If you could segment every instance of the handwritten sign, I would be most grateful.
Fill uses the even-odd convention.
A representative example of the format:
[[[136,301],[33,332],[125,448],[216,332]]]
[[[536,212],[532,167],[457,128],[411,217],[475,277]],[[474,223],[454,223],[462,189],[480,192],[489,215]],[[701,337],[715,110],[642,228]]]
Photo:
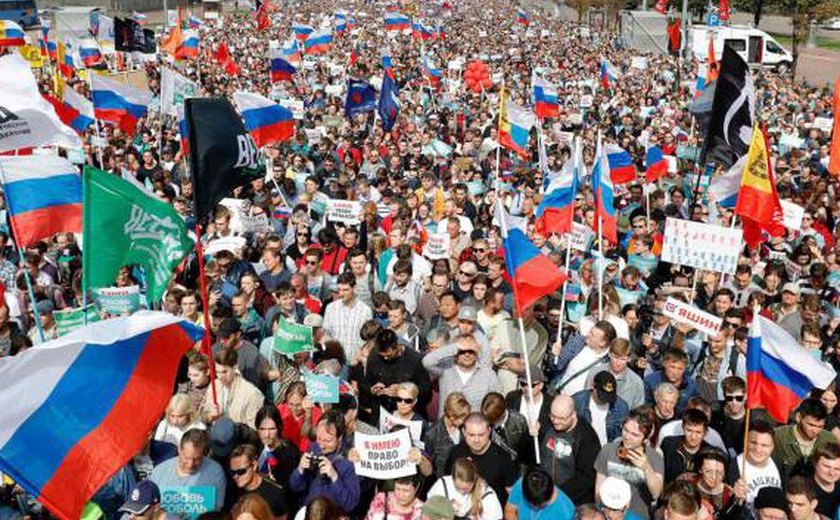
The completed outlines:
[[[449,258],[450,241],[450,237],[448,233],[442,233],[429,235],[428,239],[423,251],[423,255],[431,260],[444,259]]]
[[[214,487],[208,486],[181,486],[177,487],[164,487],[161,494],[161,507],[167,512],[179,516],[194,519],[203,513],[217,509],[215,504],[216,500],[216,491]]]
[[[392,433],[376,435],[368,435],[356,431],[354,438],[354,446],[359,455],[359,462],[355,463],[355,470],[357,475],[380,480],[393,479],[416,474],[417,469],[415,464],[410,463],[408,459],[408,453],[412,445],[408,430],[404,429]]]
[[[671,297],[669,297],[665,303],[663,311],[664,315],[680,323],[683,323],[691,326],[699,331],[712,336],[718,333],[722,324],[722,319],[710,313],[701,310],[693,306]]]
[[[591,242],[593,238],[593,234],[589,227],[583,224],[577,222],[573,222],[572,227],[572,231],[566,235],[566,239],[571,241],[571,248],[580,251],[588,251]]]
[[[230,237],[226,237],[220,238],[210,241],[204,251],[205,255],[209,256],[214,255],[220,251],[229,251],[235,255],[238,255],[241,250],[246,246],[246,240],[244,237],[232,236]]]
[[[244,214],[240,215],[240,219],[242,231],[246,233],[257,233],[264,231],[271,230],[272,228],[267,215],[264,212],[258,215]]]
[[[738,229],[672,218],[666,219],[661,257],[663,261],[712,271],[734,274],[742,247],[742,230]]]
[[[311,373],[304,373],[304,380],[308,397],[310,397],[314,403],[324,403],[333,404],[339,402],[339,379],[331,375],[322,375]]]
[[[127,287],[116,287],[102,288],[94,290],[96,305],[103,311],[109,314],[119,315],[130,314],[136,311],[140,308],[140,297],[139,286],[134,285]]]
[[[784,227],[794,230],[800,230],[801,228],[805,210],[804,207],[787,200],[780,200],[783,212]]]
[[[360,223],[359,216],[361,212],[361,202],[355,201],[332,199],[327,200],[326,216],[329,221],[341,222],[350,225],[357,225]]]

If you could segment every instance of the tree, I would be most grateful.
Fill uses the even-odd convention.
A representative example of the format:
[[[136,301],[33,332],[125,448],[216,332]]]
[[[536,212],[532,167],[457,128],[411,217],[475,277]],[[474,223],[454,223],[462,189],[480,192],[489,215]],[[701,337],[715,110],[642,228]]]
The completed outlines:
[[[800,44],[807,40],[810,29],[811,22],[819,22],[840,13],[840,4],[835,0],[780,0],[780,7],[783,13],[792,18],[792,50],[794,73],[798,62],[799,50]]]
[[[740,11],[753,13],[753,25],[758,28],[765,8],[771,7],[774,4],[775,0],[738,0],[735,4]]]

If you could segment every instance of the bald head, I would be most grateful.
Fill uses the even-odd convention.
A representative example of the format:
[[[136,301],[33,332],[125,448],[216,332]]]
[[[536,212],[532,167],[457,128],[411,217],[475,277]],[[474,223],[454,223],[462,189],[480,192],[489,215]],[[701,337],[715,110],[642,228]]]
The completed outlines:
[[[574,403],[570,396],[563,394],[557,394],[552,401],[550,412],[550,419],[553,427],[557,432],[573,430],[577,423],[577,416]]]

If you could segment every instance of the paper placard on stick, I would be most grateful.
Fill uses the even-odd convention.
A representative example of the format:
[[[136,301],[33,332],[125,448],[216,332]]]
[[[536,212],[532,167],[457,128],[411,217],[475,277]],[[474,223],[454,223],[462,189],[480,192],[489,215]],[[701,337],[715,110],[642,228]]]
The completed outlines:
[[[428,239],[423,251],[424,256],[432,260],[444,259],[449,258],[450,240],[450,236],[446,232],[441,234],[433,234],[429,235]]]
[[[666,219],[661,257],[663,261],[711,271],[734,274],[742,247],[742,238],[743,230],[673,218]]]
[[[712,336],[716,335],[719,331],[722,324],[722,319],[712,314],[697,308],[672,297],[668,297],[666,301],[663,310],[664,315],[678,322],[690,325],[699,331]]]
[[[580,251],[588,251],[590,243],[593,237],[593,234],[589,227],[577,222],[573,222],[571,233],[566,234],[566,240],[571,240],[571,248]]]
[[[805,210],[804,207],[787,200],[780,200],[783,212],[784,226],[789,229],[799,231],[801,228]]]
[[[109,314],[118,315],[130,314],[140,309],[140,293],[138,284],[126,287],[111,287],[95,289],[93,291],[96,304],[102,311]]]
[[[422,449],[423,444],[421,440],[423,423],[420,421],[413,421],[399,418],[387,411],[384,407],[380,407],[380,415],[379,428],[380,432],[385,433],[389,432],[391,428],[396,425],[401,425],[406,426],[411,436],[411,439],[413,443]]]
[[[416,474],[417,466],[408,461],[408,453],[412,446],[408,430],[403,429],[392,433],[376,435],[368,435],[356,431],[354,438],[354,446],[359,456],[359,462],[354,464],[356,475],[381,480],[395,479]]]
[[[242,231],[246,233],[259,233],[259,232],[271,230],[272,228],[267,215],[264,212],[258,215],[248,215],[244,214],[240,215]]]
[[[307,395],[311,398],[314,403],[322,403],[333,404],[339,402],[339,379],[331,375],[322,375],[311,373],[304,373],[304,380],[306,387]]]
[[[357,225],[360,223],[359,216],[361,212],[361,203],[358,201],[353,201],[334,199],[329,199],[327,202],[326,215],[328,220],[337,222],[341,222],[350,225]]]
[[[833,127],[834,122],[833,118],[823,117],[816,117],[811,127],[818,129],[827,134],[831,134]]]

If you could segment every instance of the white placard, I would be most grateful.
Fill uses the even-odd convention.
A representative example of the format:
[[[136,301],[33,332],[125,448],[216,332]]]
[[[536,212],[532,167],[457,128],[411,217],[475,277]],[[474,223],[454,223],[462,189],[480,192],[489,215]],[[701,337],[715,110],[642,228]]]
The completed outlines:
[[[423,250],[423,256],[431,260],[446,259],[450,257],[449,251],[450,247],[450,237],[448,233],[442,233],[440,234],[432,234],[428,236],[428,239]]]
[[[713,271],[734,274],[742,247],[742,229],[732,228],[673,218],[667,218],[666,223],[662,251],[662,261]]]
[[[647,67],[647,57],[642,57],[637,56],[631,58],[631,68],[633,68],[641,70],[645,70]]]
[[[677,173],[678,170],[677,165],[677,157],[670,155],[663,155],[663,158],[666,162],[668,167],[667,169],[668,173]]]
[[[305,109],[303,100],[289,99],[279,99],[279,104],[292,111],[294,119],[300,120],[304,119]]]
[[[823,117],[816,117],[812,125],[813,128],[816,128],[827,134],[831,134],[833,127],[833,118]]]
[[[354,463],[356,475],[381,480],[393,479],[416,474],[417,469],[416,465],[409,462],[408,454],[411,447],[411,442],[408,430],[404,429],[389,434],[371,435],[356,432],[354,436],[354,447],[359,456],[359,462]]]
[[[593,96],[588,94],[587,94],[580,97],[580,102],[579,104],[580,108],[591,108],[593,105]]]
[[[589,245],[593,237],[593,233],[590,228],[583,224],[578,222],[573,222],[572,227],[572,231],[566,235],[568,240],[571,240],[571,248],[580,251],[589,251]]]
[[[226,237],[220,238],[210,241],[204,251],[205,255],[214,255],[218,252],[224,250],[229,251],[238,257],[239,254],[246,244],[246,240],[244,237],[232,236],[230,237]]]
[[[240,219],[243,232],[248,233],[259,233],[259,232],[271,230],[272,228],[267,215],[264,212],[259,215],[241,214]]]
[[[353,201],[333,199],[327,200],[327,219],[331,221],[340,222],[350,225],[357,225],[360,223],[359,216],[361,212],[361,203],[358,201]]]
[[[402,419],[395,416],[382,407],[380,407],[380,414],[379,429],[381,433],[386,433],[396,425],[402,425],[407,427],[407,430],[410,434],[412,442],[422,448],[422,442],[421,440],[423,421],[414,421]]]
[[[801,229],[803,217],[805,211],[804,207],[787,200],[780,200],[783,212],[784,226],[790,229],[797,231]]]
[[[712,336],[716,335],[719,331],[722,324],[723,319],[714,315],[671,297],[666,300],[663,310],[664,315],[678,322],[688,324],[699,331]]]
[[[332,95],[339,96],[342,94],[343,90],[343,86],[341,85],[327,85],[325,88],[325,93],[328,95]]]
[[[316,128],[314,129],[310,129],[306,128],[308,129],[304,129],[307,139],[307,140],[310,145],[316,145],[320,143],[322,139],[322,135],[321,131]]]

